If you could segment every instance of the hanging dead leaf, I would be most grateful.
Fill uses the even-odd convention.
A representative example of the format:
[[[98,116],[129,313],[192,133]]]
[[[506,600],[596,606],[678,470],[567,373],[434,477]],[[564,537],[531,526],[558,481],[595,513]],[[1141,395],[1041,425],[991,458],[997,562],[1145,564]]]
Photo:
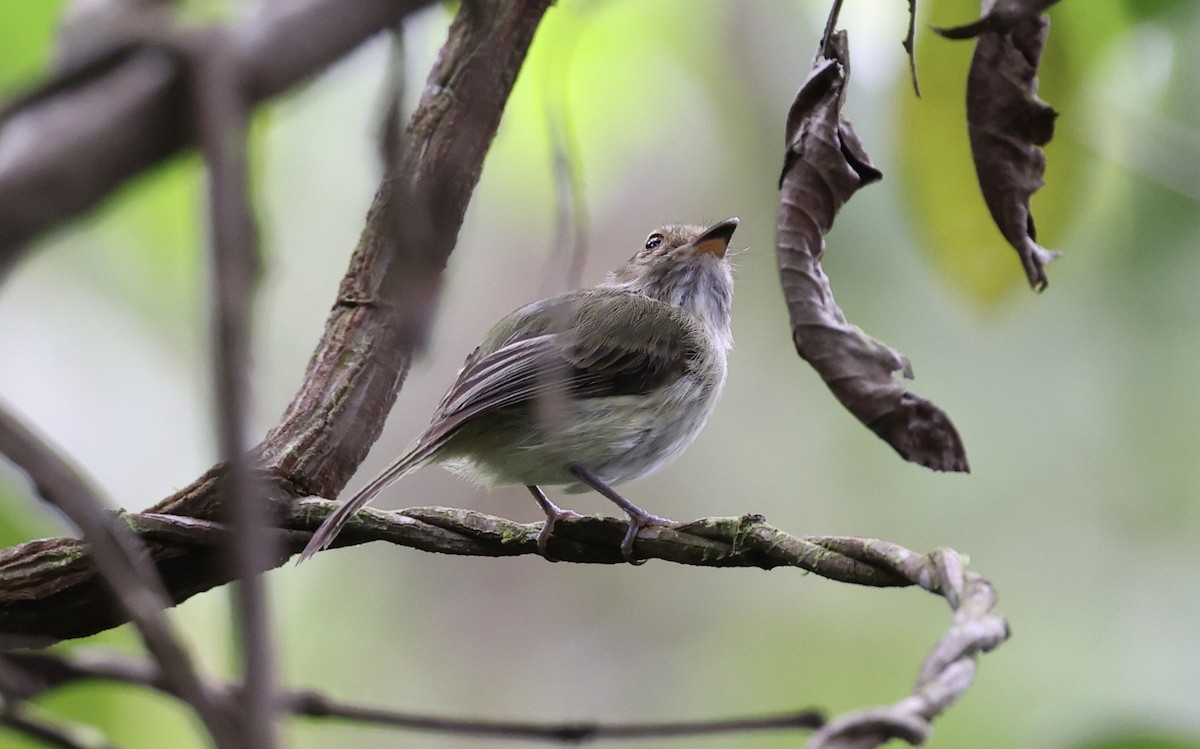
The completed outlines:
[[[893,374],[913,375],[907,358],[849,323],[834,300],[829,281],[820,264],[825,238],[838,211],[859,188],[881,178],[848,120],[840,115],[850,68],[845,31],[832,34],[790,109],[786,129],[787,150],[780,185],[780,207],[777,222],[777,258],[798,354],[813,366],[842,404],[905,459],[940,471],[968,471],[968,465],[961,439],[947,415],[930,402],[905,390]]]
[[[952,39],[978,38],[967,82],[967,119],[971,149],[982,194],[994,221],[1007,241],[1017,250],[1032,288],[1041,292],[1048,284],[1044,266],[1062,254],[1042,248],[1036,241],[1036,229],[1030,206],[1031,196],[1044,185],[1045,157],[1041,148],[1052,139],[1056,112],[1037,96],[1037,71],[1049,28],[1049,19],[1041,12],[1058,0],[999,0],[975,23],[949,29],[934,29],[943,36]]]

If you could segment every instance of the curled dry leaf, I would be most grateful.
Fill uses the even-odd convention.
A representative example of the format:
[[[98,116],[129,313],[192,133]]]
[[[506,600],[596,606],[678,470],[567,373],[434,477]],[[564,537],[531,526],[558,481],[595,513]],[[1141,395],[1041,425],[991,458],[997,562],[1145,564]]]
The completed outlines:
[[[1041,292],[1048,284],[1044,266],[1062,254],[1042,248],[1036,241],[1036,230],[1030,207],[1031,195],[1044,185],[1045,158],[1041,148],[1052,139],[1056,112],[1037,96],[1037,70],[1049,30],[1049,19],[1041,12],[1058,0],[998,0],[974,23],[950,29],[934,29],[944,37],[952,39],[978,38],[967,83],[967,114],[969,138],[981,192],[993,219],[1007,241],[1017,250],[1032,288]]]
[[[841,403],[907,460],[940,471],[968,471],[967,459],[959,435],[945,413],[928,401],[905,390],[892,373],[900,372],[911,378],[911,367],[906,357],[849,323],[833,298],[828,279],[819,263],[824,251],[824,235],[831,229],[836,212],[859,188],[881,178],[849,122],[840,113],[849,72],[845,31],[832,35],[787,115],[787,151],[780,183],[780,207],[777,222],[777,258],[798,354],[815,368]]]

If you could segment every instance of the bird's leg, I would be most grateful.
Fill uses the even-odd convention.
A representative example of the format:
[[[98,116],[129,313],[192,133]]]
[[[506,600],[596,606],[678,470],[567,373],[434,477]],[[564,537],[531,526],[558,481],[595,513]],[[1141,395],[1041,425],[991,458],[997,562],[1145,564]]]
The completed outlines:
[[[546,516],[546,520],[537,538],[537,547],[540,554],[550,561],[558,561],[547,554],[547,543],[552,534],[556,522],[560,519],[574,517],[579,515],[569,510],[564,510],[552,502],[537,485],[527,485],[526,487],[536,500]]]
[[[633,545],[640,529],[649,525],[672,526],[677,524],[673,521],[648,513],[632,503],[590,472],[578,465],[571,465],[567,468],[572,475],[616,504],[627,513],[629,519],[627,530],[621,544],[622,555],[630,564],[642,564],[646,560],[636,560],[633,554]]]

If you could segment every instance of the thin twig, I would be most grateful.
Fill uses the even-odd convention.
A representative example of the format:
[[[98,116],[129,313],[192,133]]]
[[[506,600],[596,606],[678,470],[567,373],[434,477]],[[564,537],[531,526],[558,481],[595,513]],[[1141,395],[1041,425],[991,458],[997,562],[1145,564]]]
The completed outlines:
[[[894,737],[914,743],[921,743],[932,729],[931,722],[965,693],[974,678],[978,657],[1004,643],[1010,637],[1006,621],[992,611],[998,597],[993,586],[982,576],[964,569],[962,557],[949,548],[922,555],[893,543],[876,539],[790,535],[770,526],[756,515],[739,518],[708,518],[672,528],[646,528],[639,536],[637,550],[642,554],[684,563],[720,566],[797,567],[837,581],[876,586],[914,585],[944,598],[955,612],[952,624],[925,659],[912,692],[892,705],[853,711],[830,722],[813,736],[808,749],[872,749]],[[521,524],[471,511],[446,508],[412,508],[400,512],[360,511],[337,539],[346,545],[381,539],[430,551],[491,556],[536,553],[537,524]],[[626,523],[618,518],[577,517],[560,520],[548,552],[562,561],[621,562],[620,541]],[[315,528],[335,505],[329,501],[312,499],[302,502],[290,522],[299,527]],[[172,528],[168,517],[128,516],[140,533],[178,538],[182,530]],[[199,544],[220,544],[221,528],[207,528]],[[303,535],[287,541],[295,551],[303,547]]]
[[[921,94],[915,57],[915,29],[917,8],[916,7],[916,0],[908,0],[909,21],[905,37],[902,43],[908,57],[911,81],[914,89],[915,97],[920,98]]]
[[[833,0],[822,35],[819,47],[819,55],[823,57],[832,57],[832,51],[830,47],[836,28],[844,0]]]
[[[779,730],[812,730],[824,724],[819,711],[807,710],[778,715],[711,720],[633,723],[571,722],[565,723],[469,719],[421,715],[336,702],[314,692],[298,692],[291,695],[289,707],[292,715],[337,718],[362,723],[478,738],[522,739],[574,744],[590,741],[646,739],[659,739]]]
[[[772,527],[759,514],[739,517],[703,518],[672,527],[648,526],[637,535],[637,556],[695,566],[776,568],[793,566],[834,580],[875,587],[926,586],[921,577],[931,567],[926,557],[885,541],[841,536],[796,536]],[[469,510],[443,507],[414,507],[392,512],[368,508],[355,515],[340,534],[335,545],[346,546],[381,540],[426,551],[469,556],[512,556],[538,553],[537,538],[542,522],[522,523]],[[558,520],[546,555],[563,562],[625,564],[619,545],[628,524],[620,517],[579,515]],[[287,521],[292,528],[314,530],[338,503],[311,498],[298,502]],[[169,522],[164,516],[132,515],[127,517],[141,533],[155,534],[163,528],[139,528],[140,519],[153,517],[155,523]],[[217,543],[220,536],[209,536],[199,543]]]
[[[4,408],[0,406],[0,452],[29,475],[41,497],[59,509],[80,529],[89,554],[104,583],[127,618],[133,622],[149,651],[179,694],[192,705],[220,747],[230,745],[220,741],[229,734],[227,717],[212,696],[192,664],[190,655],[175,635],[162,610],[172,605],[155,570],[146,557],[140,540],[104,508],[104,502],[67,462]]]
[[[814,735],[806,749],[875,749],[891,738],[900,738],[914,745],[922,745],[932,730],[931,721],[947,709],[964,694],[974,678],[979,654],[989,652],[1007,640],[1010,634],[1005,620],[991,611],[997,599],[996,591],[988,581],[976,573],[964,571],[961,556],[949,549],[941,549],[931,553],[919,567],[913,566],[912,571],[925,587],[943,595],[955,611],[952,626],[936,645],[923,664],[915,686],[908,696],[889,706],[853,711],[832,721]]]
[[[240,702],[242,746],[266,749],[276,746],[273,658],[265,582],[260,572],[276,554],[271,547],[273,537],[264,531],[271,523],[266,503],[260,501],[247,455],[246,416],[250,409],[249,383],[249,315],[253,290],[260,270],[255,228],[247,191],[246,132],[248,112],[229,38],[216,31],[195,51],[194,108],[198,115],[199,139],[207,167],[211,242],[214,403],[217,414],[218,450],[225,464],[226,503],[234,530],[231,547],[238,580],[233,589],[245,680]]]
[[[400,163],[404,140],[403,110],[406,88],[405,46],[402,25],[391,30],[391,42],[388,61],[381,98],[382,106],[379,131],[379,157],[385,174],[391,174]]]
[[[545,291],[547,296],[563,289],[574,289],[580,287],[588,250],[587,239],[589,222],[582,171],[582,159],[566,95],[566,77],[570,67],[568,57],[547,68],[546,78],[554,77],[555,82],[546,81],[543,104],[551,149],[556,198],[556,214],[554,242],[547,260]],[[556,266],[561,266],[563,285],[558,287],[558,274],[553,272]]]
[[[657,739],[765,731],[817,729],[825,722],[818,710],[804,710],[774,715],[712,720],[635,723],[611,723],[587,721],[561,723],[528,721],[492,720],[428,715],[341,702],[311,689],[280,693],[280,710],[293,716],[320,719],[338,719],[361,724],[471,737],[537,740],[561,743],[608,740]],[[31,697],[79,681],[98,679],[151,688],[169,693],[152,663],[100,651],[84,651],[68,655],[45,653],[14,653],[3,657],[29,681],[38,685]],[[224,685],[228,697],[236,700],[239,690],[235,685]]]

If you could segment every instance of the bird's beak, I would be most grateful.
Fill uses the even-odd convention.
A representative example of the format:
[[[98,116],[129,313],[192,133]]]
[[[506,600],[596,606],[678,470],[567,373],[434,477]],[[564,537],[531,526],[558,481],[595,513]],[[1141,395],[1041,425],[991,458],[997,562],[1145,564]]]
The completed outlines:
[[[717,223],[707,229],[691,243],[695,255],[710,254],[720,258],[724,257],[733,234],[739,224],[739,219],[735,217]]]

